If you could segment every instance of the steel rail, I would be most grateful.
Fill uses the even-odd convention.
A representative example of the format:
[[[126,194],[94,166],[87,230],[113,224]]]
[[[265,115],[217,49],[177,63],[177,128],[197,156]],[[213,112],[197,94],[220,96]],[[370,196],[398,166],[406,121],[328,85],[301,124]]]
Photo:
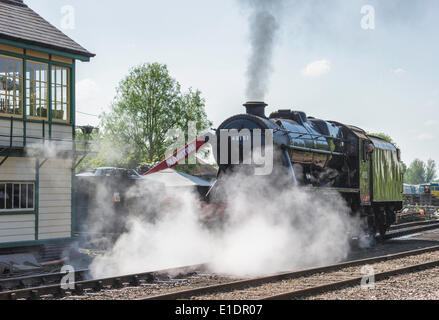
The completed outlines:
[[[428,220],[424,221],[418,221],[402,223],[403,224],[392,225],[389,230],[389,231],[393,231],[397,230],[404,229],[412,227],[421,226],[431,225],[434,224],[439,223],[439,220]]]
[[[4,291],[8,291],[22,289],[32,286],[36,287],[50,283],[60,282],[62,278],[67,274],[65,273],[58,272],[54,273],[49,273],[23,276],[7,278],[0,278],[0,294]],[[88,277],[89,271],[87,268],[82,270],[78,270],[74,272],[75,279],[79,279],[84,280]]]
[[[388,240],[410,235],[415,234],[422,232],[429,231],[437,229],[439,229],[439,222],[437,222],[429,225],[423,226],[417,226],[410,228],[403,229],[399,231],[394,231],[386,234],[384,238],[384,239]]]
[[[289,292],[278,295],[271,296],[260,299],[261,300],[288,300],[295,299],[303,297],[315,295],[328,292],[335,291],[348,287],[351,287],[360,285],[364,277],[357,277],[350,279],[336,282],[332,282],[327,284]],[[439,260],[435,260],[430,262],[418,264],[406,267],[404,267],[387,271],[374,275],[375,281],[380,281],[388,279],[389,277],[401,275],[406,273],[410,273],[417,272],[423,270],[434,268],[439,266]]]
[[[226,292],[251,286],[257,286],[263,284],[279,281],[287,279],[292,279],[315,274],[335,271],[341,269],[362,265],[364,265],[402,258],[431,252],[439,251],[439,246],[435,246],[426,248],[408,251],[400,253],[352,261],[321,267],[290,272],[281,273],[269,276],[227,283],[175,292],[162,295],[145,297],[138,300],[182,300],[190,298],[190,297],[206,295],[215,292]]]
[[[208,266],[205,264],[201,264],[199,265],[188,266],[177,268],[172,268],[163,270],[113,277],[80,281],[71,284],[74,289],[64,289],[61,283],[52,285],[33,287],[23,289],[0,292],[0,300],[8,300],[27,299],[36,300],[40,298],[41,296],[50,295],[64,296],[68,291],[78,294],[82,294],[85,289],[92,289],[96,291],[99,291],[109,286],[115,289],[122,288],[125,283],[128,283],[133,286],[139,286],[142,280],[153,283],[154,279],[161,274],[176,273],[189,273],[198,270],[203,270]]]

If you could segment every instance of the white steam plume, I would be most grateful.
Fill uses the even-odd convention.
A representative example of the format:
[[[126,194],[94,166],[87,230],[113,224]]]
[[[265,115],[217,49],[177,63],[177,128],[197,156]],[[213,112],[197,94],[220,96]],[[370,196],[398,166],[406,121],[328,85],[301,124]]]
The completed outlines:
[[[251,12],[249,17],[250,29],[251,56],[249,62],[247,73],[248,78],[247,93],[248,100],[256,100],[263,101],[267,92],[270,75],[272,71],[272,59],[277,33],[279,29],[279,14],[282,7],[283,0],[243,0],[242,2],[249,8]]]
[[[137,190],[132,191],[148,195],[144,202],[144,214],[129,218],[128,231],[120,237],[111,250],[96,258],[90,266],[94,277],[101,277],[150,271],[202,263],[211,263],[211,271],[236,276],[254,276],[337,262],[347,257],[351,235],[356,232],[357,221],[349,217],[349,210],[338,194],[329,194],[325,195],[310,192],[297,188],[275,188],[270,181],[260,177],[251,177],[241,174],[235,174],[225,180],[225,200],[227,204],[228,221],[219,228],[207,228],[199,219],[202,213],[196,196],[191,191],[167,192],[146,185]],[[151,220],[151,211],[156,212],[155,218]],[[168,200],[163,202],[159,198]]]

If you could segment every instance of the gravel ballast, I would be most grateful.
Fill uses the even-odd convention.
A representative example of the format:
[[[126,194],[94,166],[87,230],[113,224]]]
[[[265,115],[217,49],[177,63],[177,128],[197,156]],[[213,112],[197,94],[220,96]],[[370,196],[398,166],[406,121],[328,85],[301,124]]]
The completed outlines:
[[[259,299],[296,290],[308,288],[313,286],[325,284],[334,281],[340,281],[363,276],[361,272],[363,266],[344,268],[337,271],[326,273],[316,274],[304,277],[263,284],[258,286],[253,286],[229,292],[214,292],[210,294],[197,297],[192,297],[193,300],[248,300]],[[173,280],[152,284],[143,284],[138,287],[127,287],[120,289],[105,289],[99,292],[87,291],[83,294],[79,296],[70,295],[63,298],[44,297],[45,299],[80,300],[130,300],[166,294],[186,290],[227,283],[239,280],[217,275],[199,274],[182,280]],[[439,259],[439,251],[376,263],[371,265],[376,273],[387,271],[418,264],[434,261]],[[325,295],[315,296],[321,299],[345,299],[343,295],[338,296],[337,292],[341,292],[340,290],[332,293],[328,293],[328,297]],[[358,286],[358,296],[367,299],[374,299],[374,293],[370,292],[366,293]],[[356,292],[357,287],[343,290],[349,292]],[[377,289],[380,284],[385,282],[377,282]],[[381,296],[377,299],[388,299]],[[355,296],[347,299],[357,299]]]
[[[42,298],[46,300],[134,300],[149,296],[161,295],[183,290],[193,289],[210,285],[227,283],[234,280],[230,278],[211,275],[197,275],[199,276],[188,277],[188,279],[178,280],[170,280],[162,283],[144,284],[137,287],[126,287],[119,289],[104,289],[98,292],[90,290],[85,291],[82,295],[70,295],[60,298],[49,296]]]
[[[193,300],[252,300],[265,298],[271,296],[278,295],[292,291],[304,289],[329,283],[334,281],[341,281],[364,276],[361,271],[363,266],[344,268],[338,271],[318,274],[314,275],[264,284],[257,286],[226,292],[213,293],[209,295],[205,295],[198,297],[192,297]],[[379,273],[422,263],[430,262],[439,259],[439,252],[432,252],[419,255],[372,264],[375,273]]]
[[[393,277],[376,283],[374,289],[364,289],[359,286],[354,287],[327,293],[307,298],[305,300],[439,300],[439,268],[432,269]]]

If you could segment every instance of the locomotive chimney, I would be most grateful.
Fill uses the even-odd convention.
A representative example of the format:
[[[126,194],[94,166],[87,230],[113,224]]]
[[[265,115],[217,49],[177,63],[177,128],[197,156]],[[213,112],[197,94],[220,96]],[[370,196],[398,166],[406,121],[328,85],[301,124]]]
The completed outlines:
[[[266,103],[262,102],[248,102],[245,104],[244,105],[245,108],[246,106],[247,114],[252,115],[258,116],[259,117],[266,118],[265,113],[265,109],[268,105]]]

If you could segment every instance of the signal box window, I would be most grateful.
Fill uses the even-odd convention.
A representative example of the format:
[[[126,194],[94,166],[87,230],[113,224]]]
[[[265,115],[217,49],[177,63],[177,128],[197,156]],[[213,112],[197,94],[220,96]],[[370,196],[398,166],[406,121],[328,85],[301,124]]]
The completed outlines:
[[[11,183],[4,183],[0,182],[0,213],[12,211],[34,211],[34,201],[35,197],[34,192],[34,183],[21,183],[17,182]]]
[[[21,60],[4,56],[0,56],[0,115],[9,115],[18,116],[22,115],[22,64]]]
[[[27,116],[33,118],[48,119],[48,65],[46,64],[34,62],[26,62],[26,96],[27,112]]]
[[[70,103],[71,99],[70,94],[70,70],[67,68],[54,65],[52,67],[51,81],[52,81],[51,89],[52,99],[52,120],[57,121],[70,122]]]

